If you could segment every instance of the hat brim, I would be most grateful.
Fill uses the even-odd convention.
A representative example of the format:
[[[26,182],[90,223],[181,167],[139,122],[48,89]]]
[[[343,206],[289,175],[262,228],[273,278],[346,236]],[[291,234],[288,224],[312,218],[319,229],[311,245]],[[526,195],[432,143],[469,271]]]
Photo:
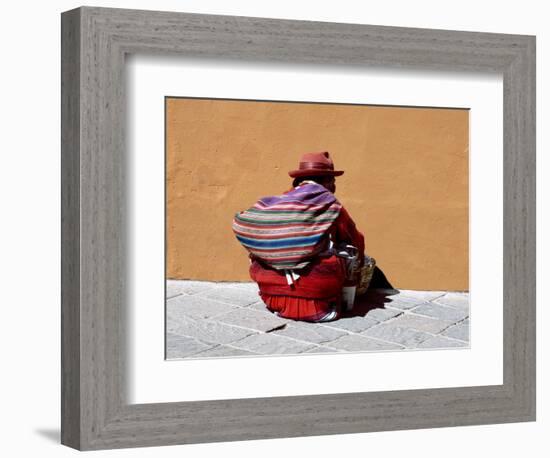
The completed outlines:
[[[289,171],[288,173],[290,177],[294,178],[306,176],[340,176],[344,174],[344,171],[326,170],[315,170],[299,169],[297,170]]]

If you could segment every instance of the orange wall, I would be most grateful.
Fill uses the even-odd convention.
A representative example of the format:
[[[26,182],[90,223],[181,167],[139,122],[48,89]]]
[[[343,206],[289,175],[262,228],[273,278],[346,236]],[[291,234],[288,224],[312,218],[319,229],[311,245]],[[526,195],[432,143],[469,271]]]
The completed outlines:
[[[289,170],[297,168],[302,152],[329,150],[337,168],[347,172],[336,180],[336,194],[365,236],[367,253],[374,257],[392,284],[397,288],[429,290],[468,290],[468,143],[468,110],[364,106],[336,104],[293,103],[169,98],[166,107],[166,224],[167,278],[225,281],[249,280],[247,254],[232,233],[231,224],[234,214],[251,206],[259,197],[281,193],[290,187]]]

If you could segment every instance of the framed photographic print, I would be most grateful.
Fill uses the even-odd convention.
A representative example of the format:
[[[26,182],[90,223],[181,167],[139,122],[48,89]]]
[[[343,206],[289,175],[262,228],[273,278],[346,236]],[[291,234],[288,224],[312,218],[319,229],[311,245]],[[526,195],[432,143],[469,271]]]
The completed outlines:
[[[166,154],[167,358],[196,358],[282,354],[300,354],[424,348],[468,347],[469,340],[468,262],[469,166],[469,110],[328,103],[166,97]],[[336,245],[342,240],[379,259],[377,266],[363,265],[367,283],[357,295],[357,286],[348,286],[355,300],[343,304],[340,296],[330,298],[332,288],[343,291],[344,276],[338,268],[348,251],[328,250],[317,258],[307,251],[317,239],[332,237]],[[333,190],[344,208],[332,223],[330,204],[324,208],[302,196],[301,200],[282,193],[295,184],[321,180],[334,177]],[[333,160],[342,171],[316,168],[293,170],[297,150],[308,148],[328,147],[332,152],[304,154],[309,158]],[[272,206],[258,205],[235,222],[235,235],[229,226],[236,209],[244,208],[264,193],[280,195]],[[321,195],[332,196],[309,182],[316,203]],[[286,275],[292,265],[300,277],[289,283]],[[248,262],[247,253],[252,251],[258,262]],[[314,261],[301,268],[301,256]],[[266,265],[284,265],[282,269],[268,269]],[[258,276],[259,284],[251,280],[250,275]],[[331,288],[325,288],[332,279],[337,279]],[[328,233],[336,225],[340,232]],[[241,130],[245,135],[227,133]],[[330,220],[319,224],[318,218]],[[306,79],[311,85],[315,76]]]
[[[535,420],[535,38],[527,36],[84,7],[62,14],[62,443],[81,450],[377,431]]]

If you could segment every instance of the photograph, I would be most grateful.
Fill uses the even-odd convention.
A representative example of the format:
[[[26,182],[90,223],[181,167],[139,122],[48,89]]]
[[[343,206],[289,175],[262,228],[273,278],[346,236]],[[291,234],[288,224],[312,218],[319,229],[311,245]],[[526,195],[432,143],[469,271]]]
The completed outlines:
[[[362,352],[470,348],[469,258],[469,109],[291,101],[250,100],[165,96],[165,151],[166,359],[199,359]]]
[[[370,433],[357,450],[438,457],[443,449],[462,457],[478,448],[480,438],[496,445],[500,455],[523,452],[515,444],[540,443],[540,369],[536,277],[537,174],[536,147],[538,49],[545,40],[540,15],[523,16],[533,9],[502,7],[498,16],[476,3],[437,17],[431,8],[380,5],[347,9],[338,4],[332,14],[293,3],[287,12],[254,4],[257,10],[225,5],[215,10],[201,4],[178,11],[172,5],[64,6],[54,25],[44,8],[26,17],[44,38],[55,33],[55,53],[34,52],[32,60],[57,68],[34,79],[40,91],[7,91],[17,96],[11,118],[33,105],[36,135],[28,136],[28,121],[11,143],[35,142],[55,133],[61,161],[51,161],[39,145],[9,157],[25,158],[24,171],[48,158],[36,175],[24,176],[33,186],[9,185],[27,194],[34,205],[15,205],[33,221],[17,225],[17,231],[34,230],[44,211],[57,219],[60,269],[42,268],[43,275],[60,275],[56,322],[39,319],[21,321],[48,329],[50,336],[22,353],[55,370],[60,389],[55,397],[49,388],[28,391],[8,418],[29,417],[20,406],[43,405],[33,427],[42,438],[57,436],[61,444],[80,451],[182,445],[220,451],[228,442],[268,443],[272,455],[294,454],[296,441],[328,451],[327,444]],[[42,196],[41,179],[57,178],[56,209],[35,204]],[[21,104],[21,93],[57,98],[56,110],[41,114],[50,104]],[[23,372],[17,380],[36,380],[36,363]],[[55,346],[55,360],[42,357],[48,338]],[[28,288],[29,275],[15,263],[11,268]],[[18,243],[6,238],[19,251],[38,237],[28,236]],[[521,437],[505,432],[511,423],[521,423]],[[351,448],[335,445],[326,456]],[[272,450],[277,443],[291,444],[288,450]],[[28,434],[11,442],[30,444]],[[17,254],[20,264],[36,258]],[[45,88],[59,78],[57,92]],[[27,343],[12,334],[8,341]]]

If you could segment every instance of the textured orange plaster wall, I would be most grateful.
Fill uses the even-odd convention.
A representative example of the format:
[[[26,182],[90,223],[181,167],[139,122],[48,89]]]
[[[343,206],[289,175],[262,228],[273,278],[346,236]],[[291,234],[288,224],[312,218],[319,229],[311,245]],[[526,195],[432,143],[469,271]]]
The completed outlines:
[[[220,281],[249,281],[247,254],[232,233],[231,222],[235,212],[248,208],[261,196],[279,194],[290,187],[291,179],[286,172],[297,167],[302,152],[329,150],[338,168],[346,171],[337,181],[336,195],[350,212],[358,227],[365,235],[367,253],[374,257],[392,284],[397,288],[427,290],[468,290],[469,263],[468,258],[468,129],[469,115],[467,110],[363,106],[334,104],[288,103],[169,98],[166,107],[166,221],[167,277],[177,279],[196,279]]]

